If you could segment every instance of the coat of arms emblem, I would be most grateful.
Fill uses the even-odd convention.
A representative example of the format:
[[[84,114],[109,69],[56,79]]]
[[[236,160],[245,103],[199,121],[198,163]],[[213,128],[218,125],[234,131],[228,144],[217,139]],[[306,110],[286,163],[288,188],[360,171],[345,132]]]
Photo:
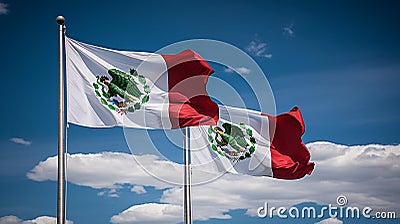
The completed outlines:
[[[248,127],[245,124],[241,123],[238,125],[231,123],[226,122],[222,124],[222,127],[216,126],[210,126],[208,129],[208,141],[210,142],[212,149],[218,153],[219,155],[224,156],[231,160],[235,162],[241,160],[248,158],[255,152],[256,142],[255,138],[253,136],[253,131]]]
[[[115,111],[122,115],[133,112],[140,109],[142,105],[148,102],[150,98],[150,88],[145,77],[143,75],[139,75],[135,69],[130,69],[129,74],[120,70],[116,69],[109,69],[108,72],[112,79],[106,76],[97,76],[97,80],[93,85],[96,96],[99,98],[100,102],[109,108],[110,110]]]

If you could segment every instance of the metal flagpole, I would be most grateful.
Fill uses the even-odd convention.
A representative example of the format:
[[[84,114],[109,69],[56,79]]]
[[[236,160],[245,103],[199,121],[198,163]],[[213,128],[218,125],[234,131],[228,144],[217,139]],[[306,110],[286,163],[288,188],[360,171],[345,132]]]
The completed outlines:
[[[64,36],[65,28],[64,24],[65,20],[63,16],[59,16],[55,19],[59,25],[59,80],[58,103],[58,164],[58,185],[57,218],[57,224],[65,224],[65,122],[64,99]]]
[[[185,127],[184,132],[184,162],[185,171],[184,172],[184,223],[187,224],[192,224],[192,209],[191,190],[191,174],[190,159],[189,138],[190,138],[189,133],[189,127]]]

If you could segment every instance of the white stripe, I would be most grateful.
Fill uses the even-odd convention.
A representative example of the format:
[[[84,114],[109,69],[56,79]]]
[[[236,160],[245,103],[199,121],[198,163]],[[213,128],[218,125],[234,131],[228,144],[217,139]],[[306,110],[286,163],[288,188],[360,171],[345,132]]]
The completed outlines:
[[[133,52],[112,50],[79,42],[70,38],[66,38],[67,78],[67,122],[89,127],[105,127],[120,126],[140,128],[161,128],[168,129],[172,126],[169,118],[168,79],[167,66],[162,56],[157,54],[140,52]],[[149,102],[142,104],[142,108],[133,112],[122,116],[115,111],[110,110],[107,106],[102,104],[100,100],[95,94],[93,85],[96,81],[96,76],[109,76],[107,70],[115,68],[128,73],[130,68],[136,69],[139,74],[145,76],[147,80],[146,84],[149,85],[151,90]]]
[[[253,131],[253,137],[257,140],[256,149],[250,158],[236,162],[234,162],[226,157],[220,155],[213,150],[208,139],[208,127],[204,126],[200,127],[191,127],[191,135],[190,142],[192,161],[193,166],[201,166],[209,172],[225,172],[240,173],[258,176],[272,176],[269,131],[268,117],[262,116],[260,112],[251,110],[244,109],[225,106],[219,106],[220,117],[217,126],[222,127],[223,123],[228,122],[236,124],[244,123],[247,127],[251,127]]]

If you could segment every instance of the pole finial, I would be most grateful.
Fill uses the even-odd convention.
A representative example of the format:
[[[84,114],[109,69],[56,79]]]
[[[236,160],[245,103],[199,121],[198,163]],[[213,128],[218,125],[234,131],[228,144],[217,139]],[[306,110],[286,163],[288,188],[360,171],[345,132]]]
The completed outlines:
[[[65,18],[64,17],[60,15],[61,16],[57,16],[56,20],[59,25],[63,25],[65,21]]]

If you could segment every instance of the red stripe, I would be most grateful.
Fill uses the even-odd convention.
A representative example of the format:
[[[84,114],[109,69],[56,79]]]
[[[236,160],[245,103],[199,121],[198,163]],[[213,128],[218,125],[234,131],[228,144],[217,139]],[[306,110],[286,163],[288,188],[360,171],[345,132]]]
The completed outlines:
[[[286,179],[296,179],[304,177],[307,174],[311,174],[314,168],[314,163],[309,161],[310,159],[310,154],[307,148],[302,141],[301,137],[304,133],[305,129],[304,121],[299,108],[295,107],[290,112],[279,115],[275,117],[263,113],[264,116],[268,116],[270,121],[270,133],[272,137],[271,151],[271,155],[273,175],[275,178]]]
[[[206,90],[206,85],[208,81],[208,78],[214,71],[208,63],[197,53],[191,50],[186,50],[177,54],[171,55],[162,55],[167,65],[168,71],[169,103],[169,114],[172,126],[172,128],[178,128],[187,126],[210,125],[215,125],[219,117],[218,105],[211,100]]]

